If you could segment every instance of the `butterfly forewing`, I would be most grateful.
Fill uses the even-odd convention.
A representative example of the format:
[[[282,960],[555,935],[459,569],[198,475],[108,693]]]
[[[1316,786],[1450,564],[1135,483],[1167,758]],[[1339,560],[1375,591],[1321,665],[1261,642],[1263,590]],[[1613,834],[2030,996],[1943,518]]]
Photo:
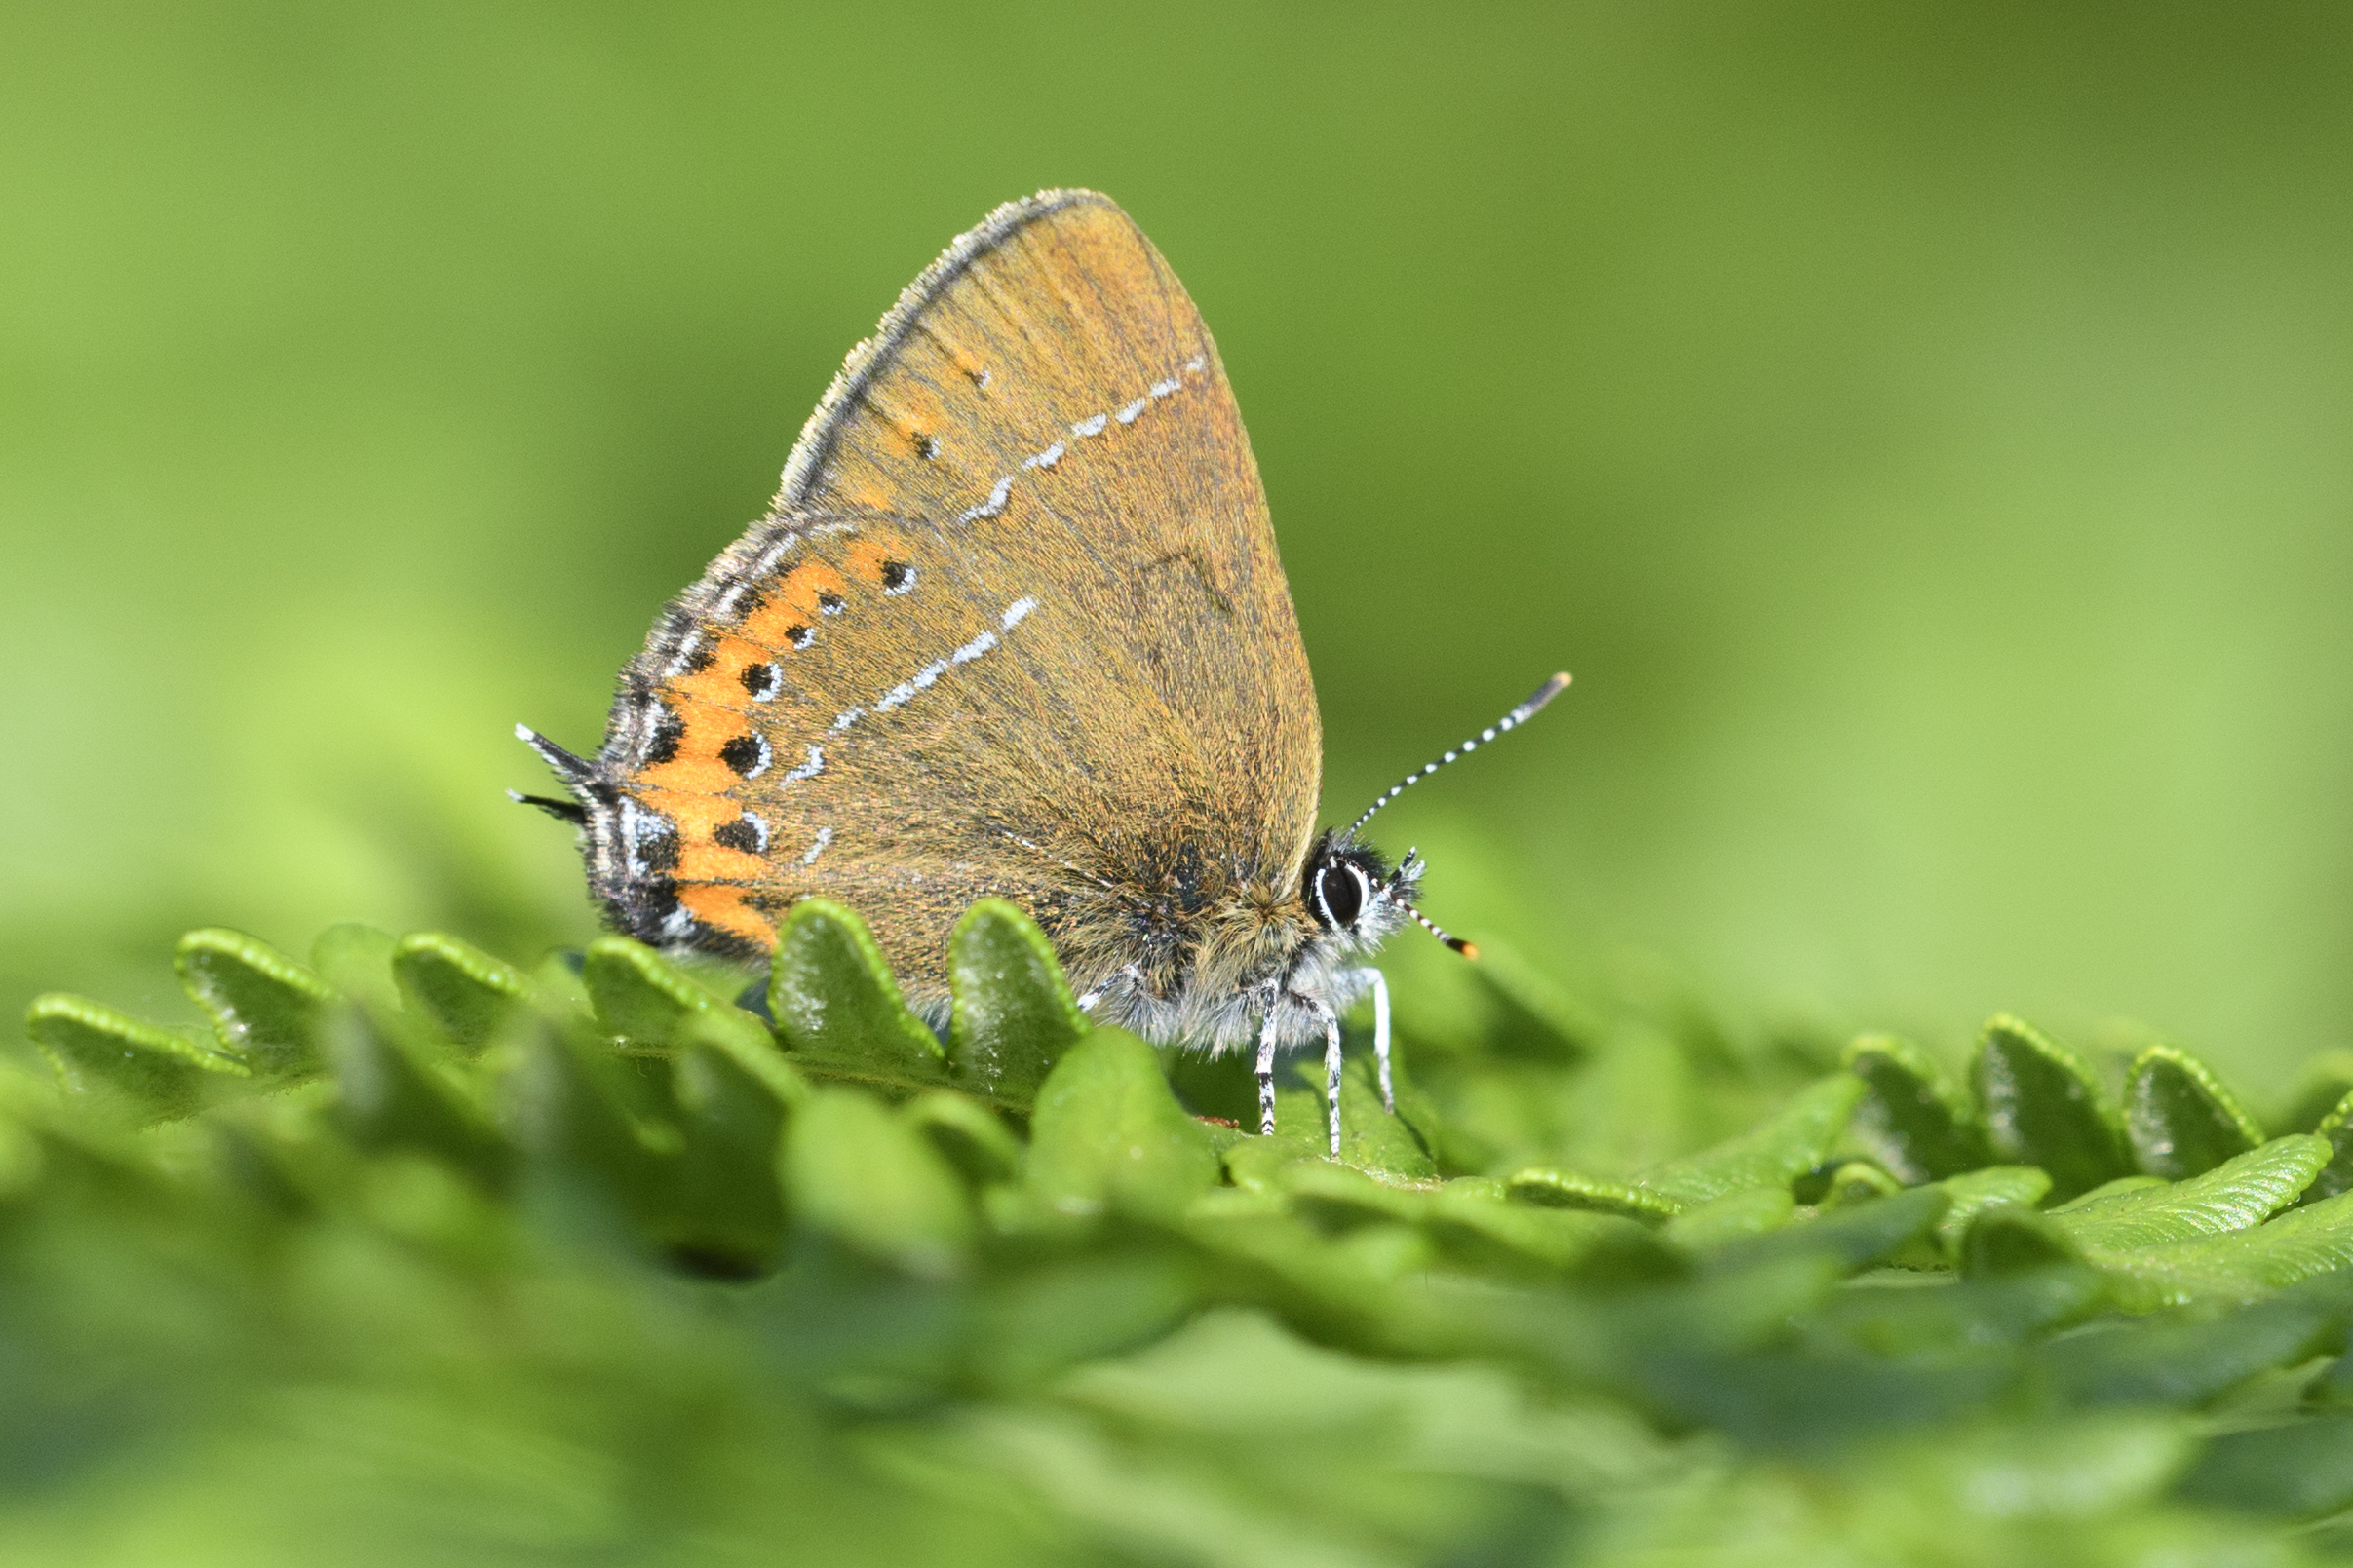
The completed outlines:
[[[1182,286],[1124,212],[1092,192],[1057,192],[1006,207],[950,248],[854,354],[794,448],[775,509],[673,607],[627,676],[599,766],[625,798],[623,832],[603,891],[626,925],[654,939],[757,951],[794,899],[820,892],[860,908],[916,1000],[938,1006],[948,927],[976,897],[1002,895],[1032,910],[1084,985],[1121,954],[1162,952],[1203,908],[1289,896],[1313,829],[1321,746],[1314,697],[1254,462],[1215,347]]]

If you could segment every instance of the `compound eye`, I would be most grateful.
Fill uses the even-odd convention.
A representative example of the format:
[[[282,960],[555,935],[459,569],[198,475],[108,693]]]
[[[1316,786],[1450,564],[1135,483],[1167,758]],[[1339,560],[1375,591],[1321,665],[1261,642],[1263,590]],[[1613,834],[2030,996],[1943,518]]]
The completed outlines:
[[[1369,887],[1362,870],[1353,863],[1343,863],[1322,867],[1317,873],[1315,888],[1318,902],[1329,924],[1338,929],[1352,929],[1369,897]]]

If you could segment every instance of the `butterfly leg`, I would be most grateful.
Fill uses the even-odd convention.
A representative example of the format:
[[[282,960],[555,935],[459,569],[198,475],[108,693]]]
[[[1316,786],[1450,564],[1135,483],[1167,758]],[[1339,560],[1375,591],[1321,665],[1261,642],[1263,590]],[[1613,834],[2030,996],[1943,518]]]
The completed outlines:
[[[1339,1156],[1341,1139],[1341,1094],[1342,1071],[1341,1032],[1337,1016],[1329,1005],[1318,999],[1311,1004],[1322,1019],[1326,1036],[1327,1097],[1330,1153],[1334,1160]]]
[[[1076,1007],[1082,1012],[1091,1012],[1108,990],[1115,979],[1125,977],[1139,987],[1142,983],[1142,976],[1136,965],[1127,965],[1112,977],[1094,987],[1083,996],[1076,999]]]
[[[1391,1015],[1389,992],[1382,972],[1375,968],[1366,967],[1351,972],[1348,977],[1369,983],[1374,1006],[1374,1048],[1378,1082],[1384,1108],[1394,1116],[1395,1106],[1391,1058]]]
[[[1273,1069],[1276,1043],[1275,1018],[1271,1011],[1261,1022],[1255,1066],[1259,1096],[1261,1135],[1272,1135],[1276,1129],[1276,1107]]]

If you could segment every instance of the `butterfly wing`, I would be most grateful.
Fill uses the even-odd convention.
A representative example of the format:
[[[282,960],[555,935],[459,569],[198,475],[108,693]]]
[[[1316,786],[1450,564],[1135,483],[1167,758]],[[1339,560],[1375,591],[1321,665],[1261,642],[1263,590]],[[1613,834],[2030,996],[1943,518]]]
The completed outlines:
[[[1116,205],[1089,191],[1061,191],[1007,205],[948,248],[850,358],[793,448],[773,509],[669,610],[628,671],[588,787],[592,879],[622,926],[648,939],[744,953],[763,950],[791,901],[821,893],[860,909],[916,1002],[944,1005],[945,941],[957,913],[983,895],[1008,897],[1041,920],[1082,987],[1138,960],[1165,981],[1212,924],[1293,899],[1317,806],[1321,744],[1316,703],[1255,464],[1213,340],[1166,261]]]

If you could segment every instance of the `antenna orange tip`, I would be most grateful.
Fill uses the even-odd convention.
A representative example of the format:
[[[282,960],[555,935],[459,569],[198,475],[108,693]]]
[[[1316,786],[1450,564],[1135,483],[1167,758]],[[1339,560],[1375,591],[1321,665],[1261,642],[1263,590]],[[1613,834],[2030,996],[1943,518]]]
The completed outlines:
[[[1476,961],[1480,956],[1479,950],[1475,943],[1465,940],[1457,944],[1457,951],[1466,959]]]

